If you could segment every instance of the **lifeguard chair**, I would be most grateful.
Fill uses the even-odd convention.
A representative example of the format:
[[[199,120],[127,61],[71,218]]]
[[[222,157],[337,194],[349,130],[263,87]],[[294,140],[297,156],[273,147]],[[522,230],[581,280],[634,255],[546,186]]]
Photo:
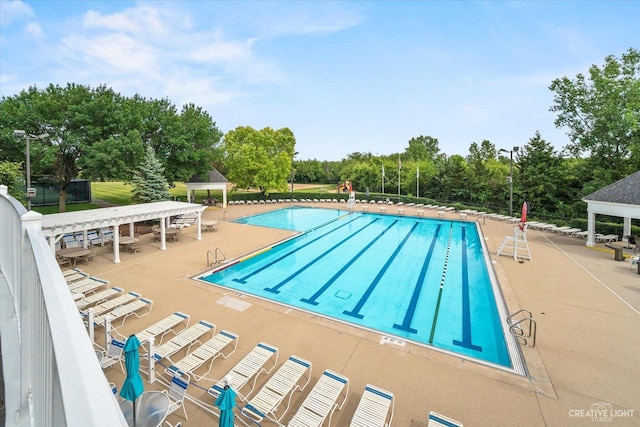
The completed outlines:
[[[524,259],[531,260],[531,257],[526,236],[527,224],[522,224],[514,227],[514,236],[506,236],[497,251],[497,255],[513,256],[515,261],[519,258]]]
[[[349,195],[349,198],[347,202],[347,209],[352,210],[356,209],[355,208],[356,199],[355,196],[355,192],[351,191]]]

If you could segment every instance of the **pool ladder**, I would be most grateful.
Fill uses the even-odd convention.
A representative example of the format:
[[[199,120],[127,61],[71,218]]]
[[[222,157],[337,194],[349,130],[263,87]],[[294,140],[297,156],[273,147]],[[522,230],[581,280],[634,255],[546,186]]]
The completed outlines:
[[[507,318],[507,322],[509,326],[509,332],[526,346],[535,347],[536,341],[536,323],[532,317],[532,313],[526,309],[522,309]]]
[[[224,254],[220,248],[216,248],[213,252],[210,250],[207,251],[207,265],[210,266],[213,264],[218,264],[223,262],[227,259],[226,258]],[[213,262],[211,262],[211,259],[213,259]],[[219,254],[220,258],[218,256]]]

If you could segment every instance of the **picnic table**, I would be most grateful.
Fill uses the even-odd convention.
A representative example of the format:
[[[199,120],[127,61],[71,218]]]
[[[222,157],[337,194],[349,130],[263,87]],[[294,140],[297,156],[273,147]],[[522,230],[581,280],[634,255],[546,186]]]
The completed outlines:
[[[201,230],[204,232],[209,231],[213,231],[217,230],[218,226],[218,221],[207,221],[201,223]]]
[[[87,248],[78,247],[80,248],[66,248],[56,251],[56,254],[64,258],[69,259],[74,267],[76,266],[78,259],[84,258],[88,263],[88,256],[91,252],[91,250]]]

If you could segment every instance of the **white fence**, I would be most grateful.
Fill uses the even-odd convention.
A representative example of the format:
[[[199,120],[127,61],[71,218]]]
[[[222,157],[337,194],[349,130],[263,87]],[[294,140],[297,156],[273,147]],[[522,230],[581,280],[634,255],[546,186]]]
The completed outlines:
[[[28,212],[17,200],[8,195],[6,186],[0,185],[0,338],[5,395],[5,426],[123,426],[127,425],[102,371],[87,333],[54,256],[41,231],[41,215],[32,211]]]

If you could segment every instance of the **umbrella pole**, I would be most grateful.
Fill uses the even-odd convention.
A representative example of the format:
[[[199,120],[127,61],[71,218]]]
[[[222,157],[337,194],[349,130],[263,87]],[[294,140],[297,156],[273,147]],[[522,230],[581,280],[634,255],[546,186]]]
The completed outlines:
[[[136,425],[136,400],[138,399],[134,399],[133,402],[133,427],[137,426]]]

